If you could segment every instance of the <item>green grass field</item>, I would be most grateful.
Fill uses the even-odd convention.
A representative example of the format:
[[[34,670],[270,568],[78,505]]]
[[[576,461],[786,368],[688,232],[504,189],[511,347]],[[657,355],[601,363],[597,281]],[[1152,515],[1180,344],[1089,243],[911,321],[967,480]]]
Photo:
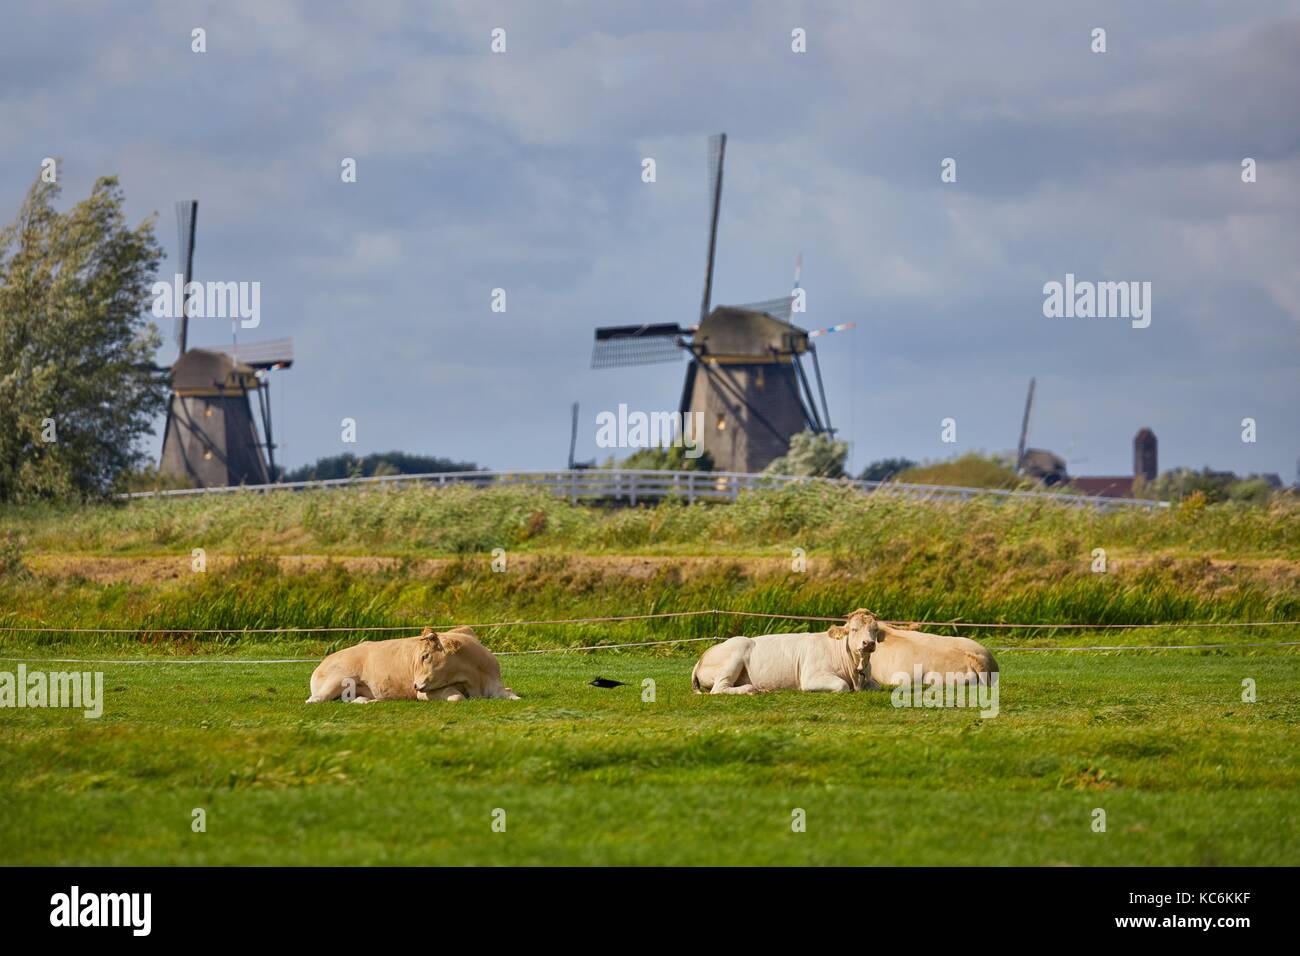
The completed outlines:
[[[105,672],[104,716],[87,721],[79,711],[0,708],[0,862],[26,864],[590,864],[1300,864],[1300,649],[1246,645],[1300,640],[1296,626],[1237,628],[1234,621],[1300,621],[1300,514],[1293,503],[1180,507],[1157,513],[1109,514],[1051,506],[898,502],[815,486],[747,496],[733,506],[598,510],[524,492],[353,491],[135,503],[129,506],[30,507],[0,512],[0,629],[0,657],[128,658],[149,664],[47,665]],[[970,709],[895,709],[888,693],[710,698],[689,693],[688,674],[702,643],[650,650],[505,656],[504,673],[523,701],[304,705],[312,663],[237,665],[175,662],[318,656],[372,634],[364,628],[715,609],[839,616],[863,604],[892,619],[1112,624],[1215,622],[1214,628],[976,631],[1003,664],[998,717],[983,719]],[[807,628],[759,619],[697,617],[645,622],[486,628],[480,634],[498,652]],[[1226,643],[1216,651],[1031,651],[1032,646],[1148,645]],[[353,627],[340,633],[252,633],[244,628]],[[611,691],[587,686],[597,674],[631,682]],[[490,549],[507,548],[509,570],[492,572]],[[1108,550],[1107,573],[1092,571],[1095,547]],[[193,809],[206,810],[207,832],[191,832]],[[207,551],[208,571],[191,570],[194,547]],[[656,681],[656,701],[641,701],[643,679]],[[806,832],[791,831],[794,809],[806,811]],[[494,809],[506,810],[506,832],[492,831]],[[73,633],[73,628],[127,628],[127,633]],[[1106,832],[1093,832],[1094,810],[1106,811]],[[792,570],[793,549],[807,553],[806,570]],[[1241,699],[1248,678],[1259,699]]]
[[[1172,652],[1114,654],[1004,653],[999,716],[985,719],[973,711],[895,709],[887,692],[842,695],[769,694],[754,698],[693,696],[686,685],[692,658],[607,653],[506,658],[505,673],[523,701],[305,705],[309,665],[106,666],[106,713],[97,721],[67,711],[0,711],[0,858],[20,864],[753,864],[1294,865],[1300,862],[1300,772],[1296,760],[1300,656]],[[585,684],[598,673],[633,685],[602,691]],[[1240,701],[1245,677],[1257,681],[1258,702]],[[207,833],[191,832],[192,809],[207,813]],[[656,702],[642,703],[640,681],[656,680]],[[791,832],[793,809],[806,811],[806,833]],[[494,809],[506,810],[506,832],[491,830]],[[1091,829],[1096,808],[1106,811],[1106,833]]]

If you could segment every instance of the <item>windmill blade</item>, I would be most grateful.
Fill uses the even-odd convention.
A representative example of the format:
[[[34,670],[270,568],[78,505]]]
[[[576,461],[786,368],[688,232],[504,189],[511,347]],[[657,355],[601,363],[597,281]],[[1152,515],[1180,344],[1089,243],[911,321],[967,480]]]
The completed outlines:
[[[809,338],[814,338],[839,332],[852,330],[856,327],[856,323],[842,323],[837,325],[809,332],[808,334]]]
[[[286,338],[236,345],[218,349],[239,362],[257,369],[279,369],[292,367],[293,361],[293,343],[291,338]]]
[[[792,318],[792,296],[786,296],[737,306],[737,308],[752,311],[763,312],[783,321],[790,322]]]
[[[198,200],[182,200],[175,204],[178,225],[179,247],[178,267],[182,270],[183,277],[182,296],[174,328],[174,336],[178,346],[178,357],[187,351],[188,330],[188,318],[185,307],[186,297],[185,290],[191,281],[193,272],[193,257],[196,234]]]
[[[833,437],[836,431],[831,424],[829,409],[826,397],[822,375],[816,349],[815,347],[810,346],[809,350],[812,354],[815,373],[824,414],[826,430]]]
[[[811,387],[802,364],[802,356],[795,354],[793,364],[807,397],[807,404],[805,405],[802,397],[798,392],[797,387],[795,397],[803,409],[804,416],[810,427],[817,433],[821,433],[827,430],[827,426],[823,424]],[[815,350],[813,354],[815,360]]]
[[[1017,471],[1021,470],[1024,458],[1036,381],[1035,377],[1031,377],[1022,422],[1022,426],[1019,439],[1017,458]]]
[[[709,162],[710,192],[712,207],[706,271],[700,317],[702,321],[708,314],[710,310],[714,267],[726,144],[726,133],[720,133],[709,138]]]
[[[570,471],[574,470],[575,464],[576,445],[579,422],[579,403],[573,401],[571,411],[572,416],[571,429],[571,433],[568,458],[568,468]]]
[[[591,368],[611,368],[680,361],[682,354],[682,344],[679,337],[689,332],[675,324],[669,323],[596,328],[592,357]]]

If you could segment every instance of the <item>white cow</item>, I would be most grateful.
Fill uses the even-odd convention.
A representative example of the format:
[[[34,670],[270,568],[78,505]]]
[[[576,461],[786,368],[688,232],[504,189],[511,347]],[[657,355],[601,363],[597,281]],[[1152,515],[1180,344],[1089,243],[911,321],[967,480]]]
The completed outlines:
[[[822,632],[761,635],[756,637],[735,636],[706,650],[694,668],[691,679],[694,692],[717,694],[752,694],[773,690],[845,692],[879,688],[870,675],[870,657],[876,646],[875,629],[862,619],[845,627],[834,627]]]

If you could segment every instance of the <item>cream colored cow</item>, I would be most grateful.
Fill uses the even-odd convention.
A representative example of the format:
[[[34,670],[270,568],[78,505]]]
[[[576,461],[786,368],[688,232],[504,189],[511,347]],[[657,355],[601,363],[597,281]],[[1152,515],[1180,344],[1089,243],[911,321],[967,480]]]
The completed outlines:
[[[968,638],[943,636],[896,627],[880,622],[868,610],[860,609],[850,615],[847,626],[868,629],[874,636],[876,647],[870,658],[870,676],[877,685],[890,686],[913,680],[918,667],[921,674],[973,675],[998,673],[999,667],[992,654],[981,644]]]
[[[519,699],[510,688],[502,685],[499,664],[495,656],[480,643],[471,628],[459,627],[440,634],[426,627],[421,636],[363,643],[346,648],[326,657],[312,674],[310,704],[344,697],[358,703],[390,699],[406,699],[459,701],[469,697]]]
[[[756,637],[735,636],[706,650],[694,668],[691,679],[694,692],[716,694],[751,694],[774,690],[846,692],[878,688],[869,673],[869,660],[876,647],[875,637],[865,620],[822,632],[761,635]]]

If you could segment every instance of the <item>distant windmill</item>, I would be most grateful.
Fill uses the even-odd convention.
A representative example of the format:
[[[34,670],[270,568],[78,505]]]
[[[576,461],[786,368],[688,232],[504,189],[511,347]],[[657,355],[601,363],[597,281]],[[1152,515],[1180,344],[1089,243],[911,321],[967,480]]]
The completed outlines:
[[[180,477],[198,488],[269,483],[275,472],[268,372],[292,366],[292,340],[286,339],[220,349],[188,348],[188,289],[192,278],[198,202],[194,199],[176,203],[183,285],[174,332],[179,356],[170,368],[171,393],[159,469],[161,474]],[[259,437],[249,398],[256,393],[264,440]]]
[[[1035,378],[1031,378],[1024,410],[1017,453],[1017,473],[1038,479],[1049,486],[1069,481],[1066,461],[1052,452],[1042,449],[1029,448],[1026,446],[1030,422],[1036,382]]]
[[[671,322],[596,328],[591,368],[609,368],[678,361],[684,354],[689,361],[679,407],[681,414],[703,412],[702,449],[710,455],[718,471],[757,472],[789,450],[790,437],[803,430],[833,434],[812,334],[790,323],[792,301],[798,293],[798,266],[794,295],[748,305],[711,307],[726,141],[726,133],[709,138],[711,212],[707,262],[698,325],[684,327]],[[821,410],[801,361],[803,354],[811,354],[821,403]]]

